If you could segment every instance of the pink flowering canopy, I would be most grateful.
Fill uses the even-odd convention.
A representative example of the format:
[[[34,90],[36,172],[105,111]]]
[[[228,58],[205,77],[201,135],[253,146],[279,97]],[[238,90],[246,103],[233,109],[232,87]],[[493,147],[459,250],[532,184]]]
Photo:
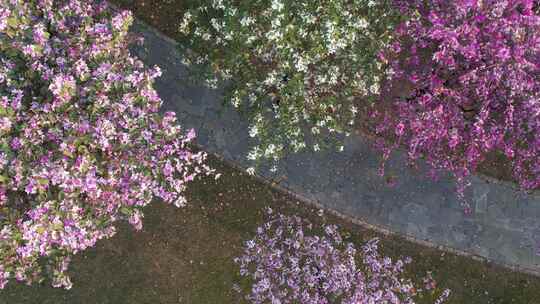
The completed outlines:
[[[380,114],[379,133],[390,132],[398,137],[398,144],[406,145],[411,161],[422,157],[435,169],[448,169],[456,175],[461,195],[467,185],[467,178],[485,158],[488,153],[498,153],[505,156],[511,163],[514,178],[525,189],[540,188],[540,1],[524,0],[502,0],[411,1],[395,0],[395,4],[410,18],[396,29],[396,39],[387,55],[391,64],[393,79],[410,81],[416,88],[411,96],[395,100],[391,113]],[[385,146],[387,158],[388,152],[397,145]]]
[[[141,229],[142,208],[155,197],[179,207],[185,205],[184,191],[187,183],[202,174],[210,175],[215,173],[205,164],[206,154],[190,152],[189,144],[195,136],[193,129],[186,133],[177,125],[174,113],[168,112],[163,117],[157,114],[162,102],[153,88],[153,80],[160,75],[160,68],[146,69],[140,61],[130,56],[127,46],[133,40],[126,34],[133,18],[128,11],[112,15],[103,1],[63,0],[0,0],[0,290],[11,278],[29,284],[49,276],[53,286],[70,288],[72,284],[66,273],[71,256],[95,244],[100,239],[115,235],[115,221],[126,220],[137,230]]]
[[[378,239],[372,239],[358,251],[352,243],[345,243],[336,225],[315,227],[308,221],[297,216],[273,215],[272,210],[268,208],[269,220],[258,228],[255,238],[245,242],[243,255],[235,259],[240,268],[240,275],[244,277],[251,283],[245,299],[254,304],[270,303],[363,304],[386,303],[413,304],[419,295],[434,297],[434,303],[441,304],[450,296],[450,290],[436,290],[435,283],[430,272],[424,279],[424,290],[415,287],[412,281],[404,277],[404,266],[412,260],[408,259],[393,261],[390,257],[381,256],[378,250]],[[237,291],[243,291],[240,287],[236,286]],[[323,233],[317,233],[322,227]]]

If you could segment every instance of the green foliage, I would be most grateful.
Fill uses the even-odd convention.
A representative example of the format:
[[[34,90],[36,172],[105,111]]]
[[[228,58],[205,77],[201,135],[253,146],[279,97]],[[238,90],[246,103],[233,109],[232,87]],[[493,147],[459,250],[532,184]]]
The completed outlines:
[[[250,119],[250,136],[257,139],[258,143],[248,155],[249,159],[257,161],[264,159],[276,161],[287,151],[299,152],[309,146],[316,151],[325,145],[325,136],[339,133],[348,136],[353,128],[358,110],[354,103],[356,97],[372,103],[379,92],[379,82],[385,75],[386,65],[378,59],[379,52],[387,46],[392,36],[394,26],[402,18],[391,7],[391,1],[343,0],[303,1],[246,1],[216,0],[207,5],[195,5],[185,13],[180,28],[184,36],[179,45],[185,55],[184,63],[194,68],[210,87],[216,87],[222,81],[226,82],[226,99],[235,107],[242,110]]]

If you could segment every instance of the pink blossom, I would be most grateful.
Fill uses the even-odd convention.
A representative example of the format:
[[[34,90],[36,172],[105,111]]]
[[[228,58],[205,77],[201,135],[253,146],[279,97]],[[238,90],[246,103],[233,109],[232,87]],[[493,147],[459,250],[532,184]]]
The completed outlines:
[[[204,164],[205,152],[191,153],[183,143],[194,138],[194,133],[185,134],[172,112],[163,117],[159,113],[161,99],[152,87],[154,78],[161,74],[158,68],[148,69],[128,52],[127,30],[133,20],[130,13],[125,11],[111,18],[105,7],[96,1],[68,0],[17,1],[0,0],[0,16],[20,15],[18,28],[14,35],[6,35],[0,22],[0,46],[10,51],[0,62],[0,73],[5,91],[0,98],[0,105],[4,110],[0,118],[1,144],[9,150],[0,154],[2,177],[0,181],[0,205],[9,207],[0,209],[0,217],[4,219],[0,232],[0,251],[4,254],[0,264],[0,289],[12,278],[30,284],[46,274],[38,258],[50,265],[52,286],[69,289],[73,285],[67,273],[70,256],[95,245],[99,239],[112,237],[116,231],[115,225],[118,220],[128,221],[137,231],[142,228],[143,208],[157,197],[181,207],[187,203],[184,193],[187,184],[202,174],[211,175],[215,171]],[[13,208],[10,200],[16,194],[32,204]],[[37,80],[43,84],[39,91],[32,87]],[[21,132],[12,132],[14,126],[25,125]],[[24,92],[35,92],[33,96],[24,96]],[[183,173],[173,177],[176,168]],[[17,269],[11,273],[3,269]],[[55,191],[47,192],[52,185]],[[112,29],[117,39],[113,40]]]

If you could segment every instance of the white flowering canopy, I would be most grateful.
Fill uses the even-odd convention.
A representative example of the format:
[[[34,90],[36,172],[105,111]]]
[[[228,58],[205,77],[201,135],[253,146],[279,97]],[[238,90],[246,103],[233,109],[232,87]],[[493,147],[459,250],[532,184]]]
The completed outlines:
[[[278,160],[285,151],[299,152],[309,145],[316,151],[328,145],[328,136],[337,133],[348,135],[354,126],[358,110],[354,103],[359,98],[369,103],[374,101],[380,90],[379,84],[385,73],[385,64],[378,59],[379,52],[386,47],[390,40],[394,26],[401,18],[392,8],[390,1],[344,0],[300,1],[275,0],[269,1],[249,1],[215,0],[211,4],[194,7],[185,14],[179,30],[186,36],[180,44],[186,55],[185,63],[195,67],[202,67],[207,84],[215,88],[220,80],[228,80],[227,98],[235,108],[247,109],[251,123],[248,134],[259,143],[247,156],[252,160]]]

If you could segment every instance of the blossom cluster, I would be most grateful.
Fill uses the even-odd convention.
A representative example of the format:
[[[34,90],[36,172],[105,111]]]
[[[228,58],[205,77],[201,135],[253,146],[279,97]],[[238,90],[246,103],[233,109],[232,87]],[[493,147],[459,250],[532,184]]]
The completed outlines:
[[[30,284],[50,276],[53,287],[72,287],[67,271],[71,256],[94,245],[100,239],[115,235],[115,221],[126,220],[138,231],[142,226],[142,208],[156,198],[180,207],[186,203],[184,192],[186,184],[202,174],[211,175],[215,172],[205,164],[206,154],[190,152],[190,144],[195,136],[193,129],[186,132],[177,125],[174,113],[158,114],[162,102],[153,87],[153,80],[161,74],[159,68],[148,69],[128,52],[128,45],[135,40],[127,32],[133,20],[129,12],[112,13],[104,1],[64,0],[0,0],[0,290],[12,279]]]
[[[534,189],[540,186],[540,0],[502,0],[410,1],[396,0],[395,4],[410,19],[396,28],[396,39],[388,50],[387,56],[391,63],[394,80],[410,82],[415,88],[411,96],[394,100],[390,113],[375,113],[380,119],[379,132],[396,134],[399,143],[406,145],[411,161],[423,157],[434,170],[444,169],[451,171],[458,181],[460,195],[468,184],[467,178],[491,152],[506,157],[511,164],[514,178],[523,189]],[[391,146],[385,145],[386,153],[398,144]]]
[[[288,216],[277,214],[270,217],[269,221],[259,227],[255,238],[246,242],[243,255],[235,259],[240,268],[240,275],[247,278],[252,282],[245,298],[252,303],[341,303],[345,304],[376,303],[415,303],[415,299],[421,295],[433,298],[437,296],[435,303],[443,303],[449,296],[450,290],[439,291],[430,273],[424,280],[425,289],[417,288],[411,280],[403,277],[405,265],[412,260],[408,259],[393,261],[390,257],[381,256],[378,250],[378,239],[371,239],[358,251],[352,243],[346,243],[335,225],[316,227],[306,220],[296,216]],[[316,232],[321,229],[325,232],[321,235]]]
[[[316,151],[328,146],[327,135],[345,134],[350,136],[358,111],[353,99],[359,98],[367,102],[373,101],[379,90],[379,84],[384,75],[385,67],[377,58],[379,51],[386,47],[391,38],[393,25],[398,23],[400,16],[391,6],[391,1],[354,0],[294,1],[289,0],[251,1],[213,0],[206,4],[198,4],[184,14],[179,30],[184,36],[180,41],[180,46],[184,52],[184,62],[199,71],[210,86],[216,86],[221,80],[227,84],[226,100],[248,115],[250,122],[249,135],[258,141],[247,156],[251,161],[267,160],[276,161],[288,151],[296,152],[309,148]],[[332,141],[341,148],[343,143]]]

